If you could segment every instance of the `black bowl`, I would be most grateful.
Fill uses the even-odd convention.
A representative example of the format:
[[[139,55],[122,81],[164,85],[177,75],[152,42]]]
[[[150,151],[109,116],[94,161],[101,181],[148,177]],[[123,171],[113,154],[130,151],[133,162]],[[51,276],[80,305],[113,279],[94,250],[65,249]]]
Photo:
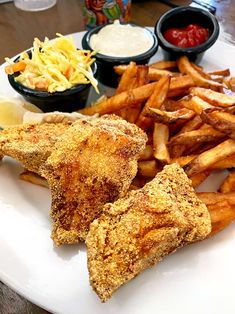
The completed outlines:
[[[81,84],[73,87],[62,92],[57,92],[51,93],[44,91],[38,91],[27,87],[14,80],[20,73],[15,73],[8,76],[8,80],[13,89],[23,96],[25,100],[35,105],[39,108],[44,112],[60,111],[63,112],[70,112],[84,108],[88,97],[89,91],[92,85],[90,84]],[[97,75],[97,66],[95,62],[92,65],[93,74],[95,78]],[[14,60],[16,63],[19,59],[19,57]],[[30,55],[30,51],[26,52],[31,56]]]
[[[127,57],[117,57],[109,56],[99,53],[95,55],[98,68],[98,80],[102,83],[108,86],[113,87],[117,87],[118,81],[119,76],[115,73],[113,67],[118,65],[127,64],[132,61],[136,62],[136,64],[147,64],[152,56],[157,52],[158,46],[158,41],[155,35],[151,31],[143,27],[146,31],[150,33],[153,38],[153,46],[148,50],[144,53],[135,56]],[[102,25],[90,30],[90,31],[86,32],[82,39],[82,45],[83,49],[89,50],[93,51],[89,43],[92,35],[97,33],[108,24]],[[132,26],[136,26],[141,27],[135,24],[130,23]]]
[[[160,17],[158,21],[155,26],[155,33],[158,39],[159,44],[163,50],[164,55],[165,59],[170,60],[174,60],[183,55],[186,55],[191,60],[198,63],[201,59],[205,51],[211,47],[215,42],[219,35],[219,25],[217,19],[210,13],[202,9],[191,7],[179,7],[168,11]],[[198,24],[201,26],[209,29],[209,37],[206,42],[200,45],[194,47],[186,48],[181,48],[174,45],[169,42],[164,38],[163,34],[167,29],[174,28],[180,28],[186,26],[190,24]]]

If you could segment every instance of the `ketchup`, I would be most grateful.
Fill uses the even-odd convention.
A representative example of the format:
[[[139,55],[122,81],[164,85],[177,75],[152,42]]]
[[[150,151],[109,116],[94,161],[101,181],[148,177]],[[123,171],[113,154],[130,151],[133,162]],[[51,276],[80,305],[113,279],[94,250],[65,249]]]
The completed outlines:
[[[209,30],[197,24],[191,24],[183,28],[171,28],[165,31],[163,35],[166,40],[172,44],[182,48],[186,48],[193,47],[197,46],[203,43],[208,39],[209,35]]]

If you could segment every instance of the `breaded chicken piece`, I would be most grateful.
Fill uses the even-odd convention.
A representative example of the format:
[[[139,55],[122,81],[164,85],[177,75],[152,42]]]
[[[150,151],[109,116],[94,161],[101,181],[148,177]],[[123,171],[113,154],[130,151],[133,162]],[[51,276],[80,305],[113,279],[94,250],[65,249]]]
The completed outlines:
[[[150,267],[157,263],[165,256],[186,244],[203,239],[210,233],[211,229],[210,215],[205,205],[199,200],[190,184],[190,182],[183,170],[177,163],[164,167],[163,171],[157,174],[155,178],[141,189],[135,191],[131,191],[125,198],[117,200],[114,204],[105,204],[102,215],[92,223],[86,241],[88,256],[88,267],[91,285],[102,301],[106,301],[120,286],[133,278],[145,269]]]
[[[146,134],[135,125],[128,122],[114,115],[109,115],[88,121],[84,120],[79,120],[72,125],[55,145],[52,153],[47,160],[41,172],[41,173],[48,181],[52,196],[51,216],[53,220],[53,226],[52,238],[56,245],[67,243],[75,243],[85,239],[91,222],[101,214],[103,205],[108,202],[112,202],[125,194],[137,172],[137,161],[140,154],[144,149],[147,138]]]
[[[27,124],[9,127],[1,131],[0,132],[0,153],[1,157],[5,156],[9,156],[13,158],[22,163],[23,166],[28,170],[34,172],[39,173],[39,169],[41,165],[45,163],[46,160],[51,153],[55,143],[68,128],[71,125],[68,123],[46,123],[42,124]]]

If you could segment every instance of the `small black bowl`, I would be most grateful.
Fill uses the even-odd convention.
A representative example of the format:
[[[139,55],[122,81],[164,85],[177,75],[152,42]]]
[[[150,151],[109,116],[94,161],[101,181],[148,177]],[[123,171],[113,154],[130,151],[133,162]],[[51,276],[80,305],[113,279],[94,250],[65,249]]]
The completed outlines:
[[[108,56],[97,52],[95,56],[98,68],[98,80],[102,83],[108,86],[113,87],[117,87],[118,81],[119,76],[114,72],[114,66],[131,63],[129,62],[133,61],[137,64],[147,64],[152,56],[157,52],[158,46],[158,41],[156,37],[153,32],[152,32],[146,28],[139,26],[135,24],[129,23],[131,25],[135,27],[141,27],[150,34],[153,38],[153,45],[150,49],[143,53],[135,56],[127,57],[120,57]],[[101,29],[107,25],[107,24],[96,27],[85,33],[82,39],[82,48],[84,49],[93,51],[90,45],[90,39],[93,34],[97,34]]]
[[[90,84],[81,84],[73,87],[62,92],[57,92],[51,93],[44,91],[38,91],[27,87],[14,80],[20,73],[15,73],[8,76],[9,82],[13,89],[23,96],[25,100],[35,105],[39,108],[44,112],[60,111],[63,112],[71,112],[85,107],[89,92],[92,85]],[[97,75],[97,66],[95,62],[91,65],[93,72],[95,78]],[[14,60],[15,62],[19,61],[19,57]],[[29,56],[32,54],[28,51]]]
[[[219,35],[219,25],[217,19],[210,13],[202,9],[191,7],[179,7],[170,10],[163,14],[158,21],[155,26],[155,33],[158,39],[160,45],[163,50],[164,58],[168,60],[174,60],[183,55],[186,55],[191,61],[198,62],[200,61],[205,51],[211,47],[215,42]],[[167,29],[174,28],[180,28],[188,26],[190,24],[198,24],[201,26],[209,29],[209,37],[206,42],[200,45],[194,47],[186,48],[181,48],[174,45],[169,42],[164,38],[163,34]]]

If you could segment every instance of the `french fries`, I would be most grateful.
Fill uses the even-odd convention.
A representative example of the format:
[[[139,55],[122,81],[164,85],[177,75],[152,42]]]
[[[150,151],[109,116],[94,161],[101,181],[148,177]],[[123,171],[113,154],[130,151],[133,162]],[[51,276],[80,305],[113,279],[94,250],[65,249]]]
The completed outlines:
[[[235,154],[235,141],[230,139],[226,140],[220,144],[209,150],[199,155],[185,166],[184,167],[186,174],[190,177],[205,170],[209,168],[215,163],[218,161],[223,159],[233,154]]]
[[[152,179],[162,169],[165,164],[178,163],[183,168],[190,179],[194,188],[198,187],[214,170],[229,169],[230,173],[221,185],[218,192],[202,192],[197,194],[202,201],[207,205],[211,215],[212,225],[212,235],[220,231],[235,219],[234,211],[235,207],[235,169],[235,94],[235,77],[229,78],[230,73],[229,69],[207,72],[201,67],[190,62],[187,57],[182,57],[175,61],[160,61],[148,66],[142,66],[134,64],[117,66],[114,71],[122,76],[115,95],[93,106],[79,111],[85,114],[100,114],[124,112],[123,117],[128,121],[136,124],[147,132],[148,138],[147,145],[138,162],[138,173],[132,183],[131,189],[139,188]]]
[[[146,161],[139,161],[138,164],[138,173],[139,175],[144,177],[151,178],[155,177],[155,176],[160,170],[160,168],[159,168],[156,160],[148,160]]]
[[[218,131],[217,131],[211,127],[212,128],[207,127],[209,128],[196,130],[182,133],[171,138],[170,143],[170,145],[181,144],[188,144],[192,145],[200,143],[204,143],[217,140],[218,139],[224,138],[225,136],[224,134]]]
[[[167,70],[155,68],[156,67],[150,67],[149,70],[148,77],[149,81],[157,81],[163,77],[164,76],[177,76],[180,74],[176,73],[173,73]],[[121,75],[126,71],[127,67],[126,65],[119,65],[114,67],[115,72],[119,75]]]
[[[182,108],[178,110],[174,111],[167,111],[161,110],[154,108],[149,108],[148,112],[146,112],[146,116],[150,117],[156,122],[168,124],[174,123],[178,121],[183,122],[185,122],[193,118],[195,115],[194,111],[190,110],[186,108]]]
[[[201,74],[198,70],[194,68],[186,56],[183,56],[179,58],[177,62],[178,67],[181,73],[186,74],[188,74],[193,80],[196,85],[212,89],[217,91],[221,90],[222,86],[223,85],[210,79],[208,79],[201,75]]]
[[[156,159],[164,163],[170,163],[170,158],[167,146],[167,144],[169,137],[169,130],[166,124],[156,123],[154,124],[153,139],[153,154]]]
[[[221,231],[232,222],[235,220],[235,207],[230,204],[227,200],[223,200],[225,201],[218,202],[214,204],[207,205],[211,217],[212,229],[212,230],[209,236],[212,236]]]
[[[203,121],[211,125],[216,129],[227,135],[232,138],[235,139],[235,116],[232,114],[226,112],[220,111],[212,111],[212,112],[205,110],[202,114],[201,116]]]
[[[195,188],[199,186],[211,173],[211,171],[209,170],[205,170],[207,171],[201,172],[196,174],[190,178],[192,183],[192,186]]]
[[[119,84],[116,90],[116,94],[120,94],[120,93],[129,89],[131,89],[131,84],[135,78],[137,74],[137,67],[135,63],[134,62],[130,62],[130,64],[129,64],[121,77]]]
[[[218,161],[210,166],[210,169],[218,170],[219,169],[229,169],[235,167],[235,154],[231,154],[233,155],[229,156],[225,159]]]
[[[152,145],[146,145],[145,149],[144,150],[141,154],[139,158],[139,160],[148,160],[153,159],[153,149]]]
[[[235,105],[235,96],[223,94],[210,89],[203,88],[197,87],[195,87],[190,89],[190,94],[196,96],[197,96],[206,101],[214,106],[223,107],[227,107]]]
[[[173,69],[177,67],[177,65],[176,61],[158,61],[150,65],[151,68],[161,69],[165,70],[169,70]]]
[[[234,170],[229,173],[229,174],[226,178],[221,185],[219,189],[219,192],[224,193],[232,192],[235,191],[235,170]]]
[[[191,120],[190,120],[186,123],[184,125],[178,133],[178,134],[182,134],[182,133],[191,131],[199,129],[203,124],[203,122],[200,116],[196,115],[198,116],[196,116]]]
[[[140,114],[136,124],[143,129],[146,130],[150,127],[152,123],[151,119],[145,117],[146,113],[148,112],[149,108],[160,108],[166,99],[169,88],[170,82],[170,77],[168,76],[163,76],[158,82],[155,86],[155,87],[152,94],[146,102],[145,106]]]
[[[126,107],[138,105],[140,102],[145,101],[151,96],[153,92],[157,83],[158,82],[153,82],[155,83],[150,83],[140,87],[136,88],[133,89],[129,91],[125,91],[121,93],[111,97],[104,101],[89,107],[80,110],[79,112],[85,115],[92,115],[98,113],[102,115],[103,114],[113,113],[116,112],[121,109]]]
[[[227,201],[229,204],[234,206],[235,204],[235,192],[224,193],[214,192],[198,192],[197,195],[207,206],[210,205],[215,204],[219,202]]]

